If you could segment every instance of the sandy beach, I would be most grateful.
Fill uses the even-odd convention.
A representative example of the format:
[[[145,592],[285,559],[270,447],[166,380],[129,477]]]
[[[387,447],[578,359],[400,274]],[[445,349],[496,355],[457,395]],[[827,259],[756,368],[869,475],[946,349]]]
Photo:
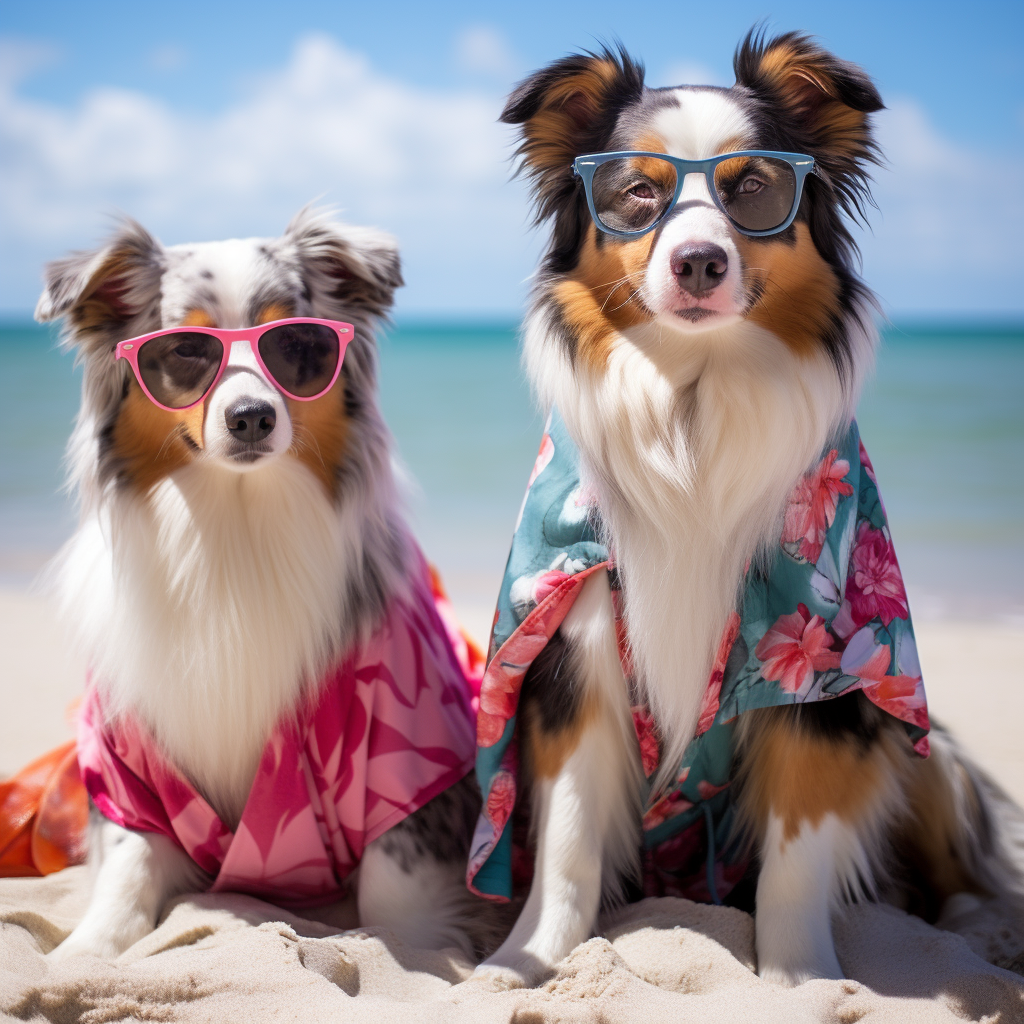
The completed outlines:
[[[355,926],[354,907],[347,906],[330,926],[240,894],[190,895],[170,902],[157,929],[111,964],[84,957],[53,967],[42,956],[66,935],[84,910],[89,890],[87,868],[72,868],[43,879],[0,879],[0,1010],[21,1019],[217,1021],[310,1019],[378,1022],[449,1021],[701,1021],[911,1022],[1024,1020],[1024,922],[994,901],[971,907],[941,930],[888,906],[853,906],[835,917],[836,948],[849,981],[814,981],[789,991],[757,979],[752,917],[737,910],[674,899],[647,899],[601,921],[601,934],[570,953],[549,982],[529,991],[474,980],[471,965],[454,950],[431,953],[408,948],[380,928],[339,932],[339,925]],[[1020,802],[1024,802],[1024,748],[1017,735],[1024,712],[1024,629],[1010,625],[934,620],[917,623],[921,662],[933,716],[952,728],[976,758]],[[83,667],[53,623],[45,600],[24,590],[0,589],[0,690],[5,698],[0,727],[0,773],[6,774],[71,735],[65,709],[82,688]],[[491,617],[479,579],[448,580],[460,619],[482,640]]]

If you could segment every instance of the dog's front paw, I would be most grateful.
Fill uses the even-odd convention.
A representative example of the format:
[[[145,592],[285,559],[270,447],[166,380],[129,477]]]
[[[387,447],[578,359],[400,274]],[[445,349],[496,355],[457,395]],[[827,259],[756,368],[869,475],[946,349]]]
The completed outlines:
[[[525,987],[533,987],[554,974],[554,965],[549,964],[523,950],[512,952],[500,949],[475,969],[473,977],[494,990],[503,990]]]
[[[819,979],[842,980],[845,976],[833,953],[831,956],[823,956],[811,962],[799,963],[784,963],[760,962],[758,974],[762,980],[784,987],[796,987],[807,981]]]
[[[133,921],[118,927],[85,919],[57,946],[47,954],[47,959],[52,963],[59,963],[76,956],[89,955],[105,959],[115,959],[152,929],[151,925],[140,917],[139,921]]]
[[[498,992],[519,988],[530,987],[531,983],[530,979],[514,969],[482,963],[474,970],[473,974],[466,984],[482,988],[488,991]]]

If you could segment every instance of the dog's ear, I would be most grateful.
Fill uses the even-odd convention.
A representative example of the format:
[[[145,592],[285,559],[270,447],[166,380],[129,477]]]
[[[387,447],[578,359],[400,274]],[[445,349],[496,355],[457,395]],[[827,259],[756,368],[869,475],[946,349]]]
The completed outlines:
[[[571,165],[576,156],[601,150],[608,141],[620,111],[628,104],[640,98],[644,87],[644,68],[621,48],[616,52],[606,48],[598,53],[587,53],[568,56],[535,73],[519,84],[510,96],[500,118],[503,123],[523,126],[517,154],[521,160],[520,169],[530,177],[534,187],[538,222],[558,211],[564,198],[576,190]]]
[[[125,217],[107,243],[93,251],[76,252],[48,264],[44,270],[45,287],[35,310],[36,320],[43,321],[66,317],[65,339],[87,348],[108,345],[158,325],[160,286],[164,265],[164,251],[160,243],[135,221]]]
[[[877,162],[878,152],[872,137],[869,115],[884,108],[879,93],[868,75],[858,66],[840,59],[817,45],[805,34],[790,32],[768,40],[752,29],[735,53],[734,62],[737,84],[748,89],[782,115],[795,144],[810,154],[841,194],[859,208],[859,199],[863,189],[856,180],[866,177],[865,162]]]
[[[397,243],[388,234],[372,229],[344,224],[334,219],[330,211],[306,207],[293,218],[283,236],[295,249],[314,312],[324,318],[345,320],[357,313],[379,318],[387,315],[393,303],[394,291],[403,284]]]

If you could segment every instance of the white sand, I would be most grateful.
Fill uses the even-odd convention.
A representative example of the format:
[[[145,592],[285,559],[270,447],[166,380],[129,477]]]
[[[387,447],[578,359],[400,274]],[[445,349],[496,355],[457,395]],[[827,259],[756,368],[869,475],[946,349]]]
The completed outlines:
[[[1024,922],[1007,919],[1000,907],[988,905],[956,922],[957,933],[935,929],[890,907],[854,906],[835,922],[837,949],[850,981],[809,983],[795,990],[779,989],[756,978],[752,919],[739,911],[668,899],[637,903],[564,960],[555,978],[539,989],[498,992],[469,979],[471,968],[455,954],[409,950],[383,931],[361,930],[344,934],[241,895],[186,897],[167,908],[161,927],[112,965],[87,958],[52,968],[41,957],[71,929],[87,900],[87,871],[78,867],[44,880],[0,880],[0,1012],[21,1019],[64,1021],[152,1020],[187,1021],[340,1020],[356,1022],[485,1021],[721,1021],[936,1022],[962,1020],[1024,1022],[1024,981],[991,961],[1024,973]],[[1024,718],[1024,630],[995,625],[930,621],[916,626],[931,714],[948,725],[1018,801],[1024,802],[1024,746],[1018,737]],[[0,591],[0,775],[11,771],[70,736],[64,708],[81,689],[82,669],[50,622],[44,602],[19,591]],[[451,586],[457,609],[475,632],[487,627],[491,611]]]
[[[553,1021],[717,1024],[721,1022],[931,1024],[963,1020],[1024,1022],[1024,985],[1020,976],[985,962],[961,935],[935,929],[890,907],[856,906],[834,924],[838,954],[851,980],[810,982],[790,991],[759,980],[754,972],[753,920],[741,911],[673,899],[645,900],[602,924],[602,935],[580,946],[561,963],[554,978],[536,989],[499,991],[470,978],[472,966],[453,951],[436,953],[410,949],[379,929],[359,929],[343,934],[243,895],[198,895],[171,904],[160,927],[111,964],[85,956],[51,967],[41,955],[59,942],[81,913],[87,892],[85,868],[73,868],[45,879],[0,880],[0,1013],[20,1019],[63,1021],[297,1021],[408,1024],[423,1021],[539,1022]]]

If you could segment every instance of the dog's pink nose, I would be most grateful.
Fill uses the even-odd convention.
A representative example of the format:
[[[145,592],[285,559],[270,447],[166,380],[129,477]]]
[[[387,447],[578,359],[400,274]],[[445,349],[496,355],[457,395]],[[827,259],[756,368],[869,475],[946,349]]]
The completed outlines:
[[[699,298],[708,294],[718,285],[725,276],[728,268],[728,258],[726,252],[719,245],[708,242],[696,242],[683,245],[676,249],[672,254],[670,262],[671,269],[680,288]]]

